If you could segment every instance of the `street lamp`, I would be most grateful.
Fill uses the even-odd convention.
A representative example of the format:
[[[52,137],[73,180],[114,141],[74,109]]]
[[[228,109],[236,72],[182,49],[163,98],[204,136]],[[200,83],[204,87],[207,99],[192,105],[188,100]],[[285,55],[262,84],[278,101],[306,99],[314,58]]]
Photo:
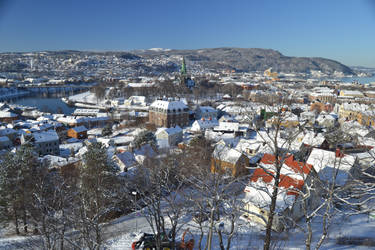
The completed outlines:
[[[137,224],[136,209],[136,202],[137,192],[136,191],[132,191],[132,195],[134,195],[134,207],[135,219],[136,229],[136,233],[138,231],[137,228]]]

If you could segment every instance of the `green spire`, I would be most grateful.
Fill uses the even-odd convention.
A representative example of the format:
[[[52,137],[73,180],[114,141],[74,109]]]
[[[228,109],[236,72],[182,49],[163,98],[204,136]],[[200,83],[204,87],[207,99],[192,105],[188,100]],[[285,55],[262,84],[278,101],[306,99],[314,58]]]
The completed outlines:
[[[187,75],[186,66],[185,59],[183,56],[182,61],[182,63],[180,71],[181,75]]]

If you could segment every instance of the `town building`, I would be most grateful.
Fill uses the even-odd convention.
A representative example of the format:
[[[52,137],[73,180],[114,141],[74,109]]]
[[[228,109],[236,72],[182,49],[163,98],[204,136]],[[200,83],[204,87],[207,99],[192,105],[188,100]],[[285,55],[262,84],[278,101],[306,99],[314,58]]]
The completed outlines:
[[[214,173],[218,172],[219,173],[228,173],[235,177],[239,176],[244,175],[248,172],[249,162],[248,157],[244,154],[238,151],[223,144],[219,143],[215,147],[211,161],[211,172]]]
[[[18,115],[9,111],[0,111],[0,122],[10,123],[18,119]]]
[[[84,126],[77,126],[79,127],[74,127],[69,129],[67,132],[67,136],[72,138],[81,139],[86,139],[87,137],[87,131],[88,131],[86,127]]]
[[[164,148],[168,147],[175,146],[180,142],[182,141],[183,133],[182,129],[178,126],[171,128],[159,128],[156,132],[155,134],[157,141],[159,147]]]
[[[299,206],[300,202],[297,202],[299,192],[303,190],[304,185],[313,167],[312,165],[301,162],[295,161],[293,156],[291,155],[284,159],[280,159],[282,165],[281,170],[278,194],[275,210],[274,221],[273,219],[272,229],[279,232],[283,230],[286,221],[283,221],[283,215],[287,215],[292,218],[299,219],[303,214]],[[243,217],[248,220],[261,225],[266,226],[269,215],[269,209],[271,201],[271,196],[275,181],[274,176],[276,169],[276,157],[271,154],[264,154],[258,166],[253,173],[248,184],[244,190],[246,194],[244,200],[245,204]],[[309,197],[311,200],[313,197]],[[317,200],[316,198],[314,204]]]
[[[21,144],[30,143],[34,146],[35,150],[35,151],[39,153],[39,155],[59,155],[60,151],[59,146],[59,138],[56,132],[54,131],[46,131],[42,132],[35,132],[31,134],[23,134],[21,137]]]
[[[183,127],[189,125],[189,109],[185,104],[180,101],[155,100],[150,106],[149,109],[149,121],[150,123],[160,127],[168,127],[166,128],[177,126]]]

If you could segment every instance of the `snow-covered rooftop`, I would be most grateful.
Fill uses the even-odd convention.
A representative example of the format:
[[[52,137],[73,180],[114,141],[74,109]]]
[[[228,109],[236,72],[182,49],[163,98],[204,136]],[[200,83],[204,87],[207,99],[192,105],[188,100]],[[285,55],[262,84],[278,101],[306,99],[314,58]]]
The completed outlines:
[[[153,102],[150,107],[154,108],[158,108],[164,110],[173,110],[177,112],[178,111],[183,111],[188,108],[183,102],[179,101],[169,101],[161,100],[157,100]]]
[[[58,141],[60,139],[55,131],[45,131],[43,132],[37,132],[33,133],[33,136],[35,140],[35,142],[39,143],[44,142]]]

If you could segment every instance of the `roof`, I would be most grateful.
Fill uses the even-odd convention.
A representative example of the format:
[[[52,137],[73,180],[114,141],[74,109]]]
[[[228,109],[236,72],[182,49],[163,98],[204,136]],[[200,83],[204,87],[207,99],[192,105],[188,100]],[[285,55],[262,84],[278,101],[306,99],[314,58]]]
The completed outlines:
[[[225,145],[221,144],[217,144],[214,150],[213,155],[214,158],[219,160],[222,161],[234,164],[236,164],[239,159],[243,154],[240,152]]]
[[[155,100],[150,106],[150,107],[163,109],[164,110],[175,110],[177,111],[178,109],[183,110],[187,108],[188,108],[183,102],[179,101],[173,101]]]
[[[12,134],[17,133],[17,131],[11,128],[3,128],[5,129],[0,129],[0,135],[2,136]]]
[[[2,118],[6,118],[17,117],[17,115],[11,112],[5,111],[0,111],[0,117]]]
[[[35,142],[39,143],[44,142],[57,141],[60,139],[55,131],[46,131],[44,132],[37,132],[33,133],[33,136],[35,140]]]
[[[137,162],[134,156],[131,152],[124,152],[116,155],[119,160],[127,167],[133,166],[133,165],[137,164]]]
[[[212,128],[218,125],[219,124],[217,120],[215,119],[210,119],[212,120],[206,119],[202,120],[201,118],[200,120],[196,120],[192,125],[192,129],[190,130],[196,131],[200,131],[202,129]]]
[[[80,126],[71,128],[73,130],[78,133],[87,131],[87,128],[84,126]]]
[[[156,132],[155,134],[163,133],[164,132],[168,134],[168,135],[179,134],[177,133],[182,133],[182,129],[177,125],[176,127],[166,128],[159,128]]]
[[[298,195],[298,191],[296,190],[292,190],[295,189],[301,190],[304,184],[304,180],[298,180],[291,177],[290,176],[281,174],[280,177],[280,182],[278,186],[283,188],[290,189],[287,194],[290,195]],[[266,183],[273,183],[274,179],[272,175],[275,172],[271,171],[267,173],[264,169],[260,168],[257,168],[254,172],[250,180],[252,182],[258,182],[259,179]]]
[[[332,168],[336,167],[346,171],[350,170],[354,164],[356,159],[354,156],[348,155],[342,155],[342,157],[336,157],[336,152],[325,150],[314,148],[311,153],[307,161],[307,163],[312,165],[317,172],[319,172],[326,167],[330,167]]]
[[[303,138],[302,143],[309,146],[316,147],[320,147],[323,142],[324,142],[325,138],[322,134],[316,134],[312,132],[308,132]]]
[[[217,126],[213,129],[216,131],[238,131],[239,129],[239,123],[235,122],[219,122],[219,126]]]
[[[293,205],[296,197],[300,193],[297,191],[302,190],[304,183],[304,178],[301,176],[310,174],[312,166],[301,162],[294,161],[292,154],[284,159],[284,163],[281,170],[279,187],[276,204],[276,211],[282,211]],[[276,158],[273,154],[264,154],[260,162],[261,167],[256,169],[250,179],[249,184],[245,187],[246,196],[246,200],[259,207],[268,209],[271,202],[271,198],[270,194],[273,192],[274,180],[273,175],[275,171],[274,165]]]
[[[200,106],[196,109],[203,113],[213,112],[217,112],[217,110],[212,107],[208,106]]]
[[[337,185],[344,185],[349,178],[349,174],[356,161],[356,157],[350,155],[338,154],[335,152],[314,148],[311,153],[306,163],[313,165],[314,169],[318,172],[320,179],[330,182],[334,180]],[[333,174],[335,176],[333,179]]]
[[[10,142],[9,138],[6,136],[1,136],[0,138],[0,142]]]
[[[297,174],[299,180],[303,175],[305,176],[309,174],[313,166],[310,164],[305,163],[297,161],[295,161],[293,155],[289,155],[284,159],[280,159],[281,163],[283,163],[283,166],[281,170],[281,173],[288,174],[286,175],[291,176],[293,175],[295,179],[296,177],[295,173],[296,174]],[[276,158],[274,155],[270,154],[264,154],[260,162],[263,166],[266,165],[272,165],[271,167],[267,166],[266,168],[268,169],[272,169],[275,163]]]

